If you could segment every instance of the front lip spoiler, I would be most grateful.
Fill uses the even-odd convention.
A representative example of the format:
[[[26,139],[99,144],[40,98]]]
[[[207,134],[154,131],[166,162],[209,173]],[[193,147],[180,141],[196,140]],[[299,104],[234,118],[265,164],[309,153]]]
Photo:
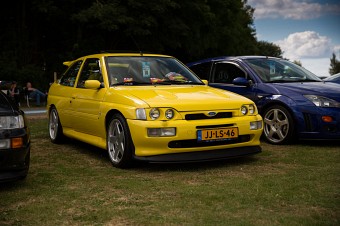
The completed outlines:
[[[172,163],[193,162],[197,162],[214,161],[233,158],[237,158],[256,154],[262,152],[261,146],[249,146],[247,147],[229,148],[210,151],[187,152],[183,153],[166,154],[162,155],[146,156],[134,156],[134,159],[140,161],[146,161],[152,163]]]

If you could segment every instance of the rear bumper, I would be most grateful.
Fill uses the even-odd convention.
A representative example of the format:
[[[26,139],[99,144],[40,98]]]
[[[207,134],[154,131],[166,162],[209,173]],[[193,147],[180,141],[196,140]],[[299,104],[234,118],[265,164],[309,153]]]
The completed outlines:
[[[213,161],[217,160],[235,158],[252,155],[256,154],[261,152],[262,150],[260,146],[249,146],[245,147],[231,148],[219,150],[205,151],[190,152],[158,155],[142,157],[140,156],[133,156],[137,160],[157,163],[171,163],[190,162],[194,162]]]

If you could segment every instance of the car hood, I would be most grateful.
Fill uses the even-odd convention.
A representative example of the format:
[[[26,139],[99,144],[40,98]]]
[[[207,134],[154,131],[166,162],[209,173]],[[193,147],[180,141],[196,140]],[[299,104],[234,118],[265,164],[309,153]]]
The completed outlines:
[[[242,104],[253,103],[251,100],[237,94],[207,86],[160,86],[154,87],[152,86],[148,87],[142,86],[144,87],[134,87],[127,90],[123,88],[121,89],[121,93],[129,99],[134,98],[136,102],[144,102],[150,107],[172,107],[179,111],[205,110],[220,109],[239,109]]]
[[[278,83],[272,84],[279,92],[279,93],[291,96],[290,94],[295,93],[303,95],[317,95],[326,97],[331,98],[335,100],[340,101],[340,86],[336,84],[331,83],[317,82],[307,82],[303,83]]]

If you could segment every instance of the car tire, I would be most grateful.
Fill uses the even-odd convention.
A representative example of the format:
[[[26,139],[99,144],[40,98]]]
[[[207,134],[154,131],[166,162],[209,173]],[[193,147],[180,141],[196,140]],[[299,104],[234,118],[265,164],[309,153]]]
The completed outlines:
[[[55,107],[51,108],[49,115],[49,120],[48,127],[50,139],[52,143],[61,143],[64,137],[61,123],[60,122],[59,116],[57,111]]]
[[[265,110],[263,115],[264,129],[263,131],[265,139],[272,144],[287,144],[292,142],[294,138],[294,125],[293,118],[291,114],[287,109],[279,105],[275,105],[270,107]]]
[[[110,160],[113,165],[118,168],[128,168],[132,166],[134,148],[131,137],[129,129],[126,121],[124,117],[120,114],[114,114],[111,118],[108,124],[107,129],[107,149]]]

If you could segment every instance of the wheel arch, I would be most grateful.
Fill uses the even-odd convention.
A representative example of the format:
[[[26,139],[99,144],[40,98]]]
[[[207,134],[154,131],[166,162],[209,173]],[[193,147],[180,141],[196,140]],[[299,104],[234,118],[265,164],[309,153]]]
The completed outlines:
[[[56,110],[56,106],[53,104],[51,104],[48,109],[48,113],[49,115],[51,111],[54,107]]]
[[[297,119],[295,114],[290,106],[285,102],[281,100],[271,100],[269,101],[268,101],[260,107],[262,108],[260,110],[259,108],[259,113],[262,117],[264,113],[268,108],[269,108],[273,106],[278,105],[285,108],[291,115],[294,121],[294,123],[297,123]],[[289,101],[293,101],[289,98],[288,97]]]
[[[120,111],[116,109],[112,109],[108,111],[105,117],[105,126],[107,130],[108,125],[110,120],[114,114],[119,114],[123,116],[125,118],[121,111]]]

